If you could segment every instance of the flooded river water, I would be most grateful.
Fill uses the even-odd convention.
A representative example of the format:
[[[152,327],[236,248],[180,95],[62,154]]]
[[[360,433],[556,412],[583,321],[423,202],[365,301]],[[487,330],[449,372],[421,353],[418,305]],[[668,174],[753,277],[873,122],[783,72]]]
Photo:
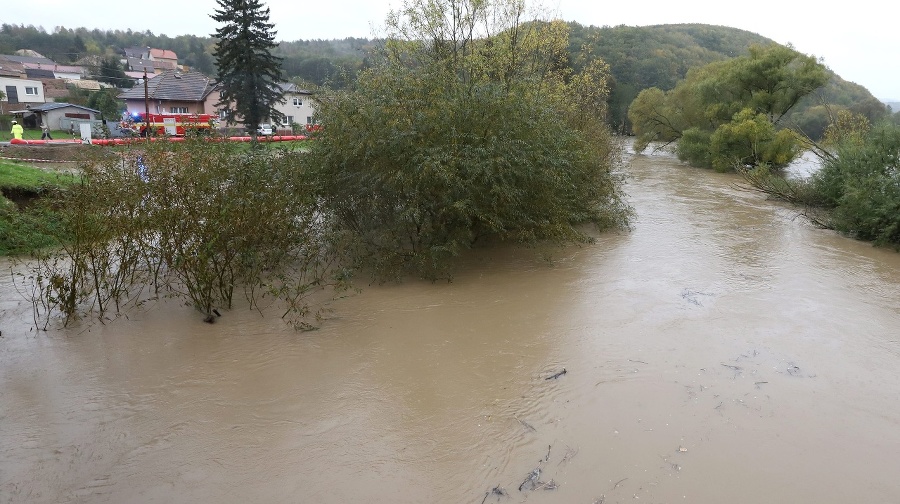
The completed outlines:
[[[235,309],[210,326],[182,305],[160,305],[105,324],[35,334],[28,306],[3,278],[0,304],[0,503],[275,503],[618,503],[797,503],[900,502],[900,255],[811,227],[788,208],[736,187],[738,177],[687,168],[667,156],[636,156],[630,161],[627,191],[637,214],[631,232],[603,234],[595,245],[554,251],[552,264],[531,250],[480,250],[467,259],[452,283],[405,282],[399,285],[370,286],[338,303],[319,331],[295,333],[275,315]]]

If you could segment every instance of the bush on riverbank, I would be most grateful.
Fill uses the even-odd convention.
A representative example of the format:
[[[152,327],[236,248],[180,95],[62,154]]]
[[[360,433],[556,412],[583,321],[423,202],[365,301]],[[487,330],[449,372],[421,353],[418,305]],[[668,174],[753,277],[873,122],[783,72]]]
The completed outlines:
[[[863,240],[900,248],[900,127],[888,124],[880,124],[866,133],[861,142],[848,140],[838,143],[834,157],[823,160],[822,169],[813,176],[812,185],[823,206],[830,210],[830,224],[834,229]]]
[[[884,122],[870,129],[866,123],[865,127],[855,126],[849,134],[839,135],[828,148],[820,153],[821,168],[807,179],[788,179],[763,167],[756,170],[743,172],[745,179],[755,188],[769,195],[805,207],[804,213],[817,224],[858,239],[900,249],[900,126]]]
[[[329,234],[329,220],[319,211],[318,202],[306,179],[300,153],[284,150],[253,149],[247,152],[234,144],[193,139],[180,143],[160,142],[93,151],[93,156],[80,162],[77,182],[43,200],[46,204],[66,209],[61,215],[61,225],[69,239],[58,235],[62,248],[44,253],[29,263],[31,275],[21,279],[22,291],[32,292],[37,315],[46,327],[52,314],[61,314],[66,322],[82,317],[103,317],[114,315],[135,304],[160,297],[183,298],[212,321],[220,308],[231,308],[235,289],[242,289],[253,307],[268,296],[284,302],[283,317],[303,327],[317,312],[307,301],[312,292],[329,287],[342,288],[345,278],[337,263],[339,249]]]

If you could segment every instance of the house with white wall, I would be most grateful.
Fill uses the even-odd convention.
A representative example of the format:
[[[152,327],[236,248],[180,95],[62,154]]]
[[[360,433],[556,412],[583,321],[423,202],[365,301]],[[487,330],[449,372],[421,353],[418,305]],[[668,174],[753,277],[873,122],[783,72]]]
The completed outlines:
[[[286,118],[280,128],[289,129],[293,124],[297,124],[301,127],[314,122],[315,104],[312,98],[312,92],[301,88],[295,84],[291,83],[281,83],[280,86],[284,94],[284,100],[274,108],[286,116]]]
[[[4,96],[0,102],[0,113],[7,113],[12,110],[22,109],[29,105],[45,103],[45,99],[43,83],[39,80],[16,78],[0,77],[0,88],[3,92]]]

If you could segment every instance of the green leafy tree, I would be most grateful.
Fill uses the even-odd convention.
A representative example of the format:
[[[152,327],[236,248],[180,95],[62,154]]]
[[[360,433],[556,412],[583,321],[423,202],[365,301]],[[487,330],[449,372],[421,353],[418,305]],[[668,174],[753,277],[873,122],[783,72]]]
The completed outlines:
[[[284,117],[275,107],[283,98],[283,92],[277,84],[282,80],[281,59],[273,55],[272,51],[276,46],[274,24],[269,22],[269,7],[264,8],[260,0],[217,0],[219,7],[211,17],[222,25],[216,30],[215,36],[218,40],[214,53],[218,70],[219,81],[222,87],[219,105],[227,107],[227,119],[231,122],[241,121],[254,136],[258,126],[268,119],[279,123]]]
[[[812,184],[826,208],[830,209],[830,227],[860,239],[900,248],[900,127],[883,122],[865,131],[859,121],[855,121],[848,132],[837,141],[834,157],[824,160],[821,170],[814,175]]]
[[[130,78],[126,75],[122,66],[116,57],[108,57],[101,60],[97,81],[109,83],[119,88],[131,88],[134,84],[134,80]]]
[[[628,214],[619,179],[612,173],[618,159],[605,119],[609,69],[601,60],[586,62],[583,72],[573,73],[567,63],[568,28],[561,22],[525,21],[524,3],[514,0],[488,3],[478,0],[409,0],[388,18],[388,38],[351,90],[323,94],[318,112],[324,127],[309,156],[323,203],[339,227],[356,238],[358,258],[384,278],[411,270],[432,279],[450,274],[453,256],[481,241],[571,243],[591,240],[580,224],[590,223],[601,229],[626,224]]]
[[[730,122],[723,124],[713,132],[709,139],[708,150],[712,157],[696,164],[709,165],[720,172],[732,169],[735,164],[741,166],[765,164],[773,166],[785,166],[799,154],[800,146],[794,139],[792,131],[783,129],[778,131],[765,114],[754,112],[751,108],[746,108],[736,114]],[[681,150],[683,145],[679,144],[679,157],[691,161],[690,157]]]
[[[688,72],[687,77],[668,93],[655,88],[642,90],[628,110],[636,135],[635,149],[642,152],[652,141],[679,142],[677,151],[680,158],[698,166],[727,170],[743,166],[755,166],[766,163],[776,167],[786,166],[800,151],[798,138],[782,128],[782,120],[802,98],[825,84],[827,77],[824,67],[813,58],[799,53],[787,46],[752,46],[748,55],[730,60],[716,62]]]
[[[764,165],[752,170],[741,170],[745,180],[755,189],[768,195],[803,207],[803,214],[818,226],[833,229],[855,238],[900,249],[900,128],[886,119],[873,126],[864,115],[841,109],[825,132],[823,143],[814,145],[814,151],[821,159],[821,168],[808,178],[786,178],[783,173],[772,172]]]
[[[117,97],[118,91],[110,88],[91,92],[87,100],[87,106],[95,109],[100,110],[102,117],[109,119],[120,119],[122,114],[125,110],[124,104]]]

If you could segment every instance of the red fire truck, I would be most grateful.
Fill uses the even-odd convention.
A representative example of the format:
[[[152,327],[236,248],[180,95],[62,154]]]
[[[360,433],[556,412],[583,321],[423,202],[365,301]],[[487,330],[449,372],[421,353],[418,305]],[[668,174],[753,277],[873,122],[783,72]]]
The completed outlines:
[[[149,123],[145,122],[145,113],[133,113],[122,123],[122,129],[126,131],[130,130],[135,135],[146,136],[148,128],[151,133],[156,136],[184,136],[186,131],[209,132],[216,127],[216,116],[208,114],[149,114]]]

